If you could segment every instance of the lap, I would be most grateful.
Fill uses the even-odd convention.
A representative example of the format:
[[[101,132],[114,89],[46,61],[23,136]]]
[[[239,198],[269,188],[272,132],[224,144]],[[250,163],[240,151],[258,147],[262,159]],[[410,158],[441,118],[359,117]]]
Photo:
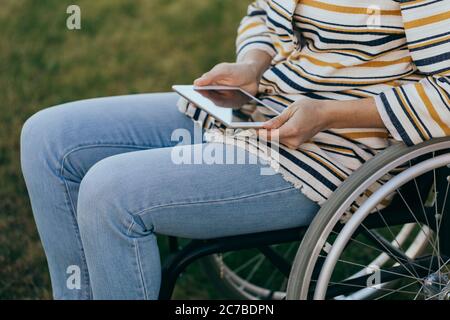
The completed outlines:
[[[99,98],[76,101],[45,109],[32,116],[24,125],[23,136],[30,138],[37,136],[48,143],[60,143],[65,151],[81,146],[94,145],[125,145],[145,147],[164,147],[173,145],[177,142],[171,141],[171,133],[177,129],[182,128],[193,131],[193,122],[179,111],[176,105],[179,95],[172,93],[156,93],[154,94],[144,94]]]
[[[180,112],[177,107],[178,95],[174,93],[154,93],[90,99],[72,102],[45,109],[37,113],[27,120],[22,130],[21,141],[21,151],[24,164],[34,172],[38,163],[48,164],[71,181],[79,181],[93,164],[107,157],[122,153],[155,148],[169,147],[175,145],[178,141],[173,141],[171,136],[174,131],[181,128],[193,136],[194,127],[193,122],[186,116]],[[34,159],[40,159],[37,163]]]
[[[194,153],[214,145],[206,144],[199,146],[186,146],[133,152],[110,157],[96,164],[88,173],[82,183],[80,193],[80,201],[98,205],[102,203],[115,208],[92,210],[96,212],[103,212],[106,216],[100,218],[106,221],[116,214],[123,220],[122,214],[130,214],[142,222],[146,229],[160,234],[191,238],[209,238],[289,228],[309,224],[319,206],[307,198],[278,174],[267,175],[267,170],[261,175],[261,169],[265,164],[255,163],[255,159],[244,151],[235,149],[231,146],[215,145],[216,150],[223,149],[223,154],[233,152],[245,157],[246,161],[241,160],[240,164],[232,164],[188,163],[180,164],[173,160],[180,152]]]
[[[145,94],[85,100],[69,103],[41,111],[30,119],[22,131],[23,145],[30,155],[37,149],[44,152],[46,163],[50,159],[45,150],[51,150],[51,157],[55,157],[55,166],[63,165],[62,173],[73,181],[83,178],[79,192],[79,202],[85,214],[105,214],[104,220],[126,214],[131,214],[144,224],[145,228],[161,234],[192,238],[207,238],[287,228],[308,224],[319,207],[294,188],[279,175],[261,175],[261,164],[178,164],[174,159],[174,151],[194,152],[194,146],[174,147],[177,142],[172,140],[172,133],[178,129],[183,129],[192,134],[194,130],[193,121],[177,110],[176,103],[178,98],[177,94]],[[101,205],[109,206],[107,210],[94,210]],[[227,150],[234,147],[219,145]],[[212,144],[205,144],[200,148],[206,148]]]

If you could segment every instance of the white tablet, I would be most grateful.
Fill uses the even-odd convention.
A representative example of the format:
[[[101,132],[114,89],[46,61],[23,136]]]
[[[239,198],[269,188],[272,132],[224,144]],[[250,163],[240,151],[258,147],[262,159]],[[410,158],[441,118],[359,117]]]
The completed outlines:
[[[237,129],[238,128],[261,128],[264,122],[254,122],[248,113],[247,115],[242,107],[245,106],[247,110],[250,105],[266,107],[275,114],[279,114],[279,112],[245,91],[237,87],[217,86],[210,86],[198,87],[191,85],[175,85],[171,88],[183,97],[208,113],[229,128]]]

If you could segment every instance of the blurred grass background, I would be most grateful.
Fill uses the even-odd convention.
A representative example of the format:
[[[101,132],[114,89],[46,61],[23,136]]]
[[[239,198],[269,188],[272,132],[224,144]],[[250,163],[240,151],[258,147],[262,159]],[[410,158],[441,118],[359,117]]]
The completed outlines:
[[[137,93],[168,91],[173,83],[189,83],[196,77],[218,62],[234,60],[234,42],[237,26],[250,0],[85,0],[75,1],[53,0],[0,0],[0,7],[0,299],[51,299],[51,294],[49,277],[45,259],[34,224],[25,186],[20,172],[19,153],[19,137],[22,124],[30,116],[42,108],[69,101],[93,97]],[[220,298],[208,283],[202,269],[195,265],[180,279],[174,298]],[[82,15],[82,30],[71,31],[66,28],[66,8],[72,4],[80,5]],[[166,249],[164,239],[160,239],[163,254]]]

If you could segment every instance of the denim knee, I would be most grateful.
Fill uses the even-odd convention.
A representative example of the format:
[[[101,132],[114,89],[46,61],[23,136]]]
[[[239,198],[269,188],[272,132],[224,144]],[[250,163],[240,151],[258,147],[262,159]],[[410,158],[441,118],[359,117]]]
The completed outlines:
[[[58,165],[58,160],[67,144],[65,140],[67,136],[66,131],[66,124],[70,117],[69,115],[65,115],[59,107],[51,107],[38,112],[29,118],[24,124],[22,128],[20,142],[21,158],[22,168],[25,175],[30,170],[34,171],[43,169],[40,166],[44,165],[52,168]]]
[[[110,232],[119,233],[125,236],[132,236],[146,235],[151,233],[138,216],[134,215],[131,208],[133,204],[128,203],[127,198],[128,191],[123,182],[127,178],[120,170],[120,155],[107,158],[100,161],[91,167],[81,182],[78,198],[77,218],[82,238],[87,237],[96,236],[98,232]]]
[[[47,148],[49,136],[47,131],[51,130],[51,113],[46,110],[43,110],[30,117],[24,124],[22,128],[20,140],[21,159],[23,167],[25,164],[25,169],[27,168],[27,164],[35,164],[39,159],[43,151]]]

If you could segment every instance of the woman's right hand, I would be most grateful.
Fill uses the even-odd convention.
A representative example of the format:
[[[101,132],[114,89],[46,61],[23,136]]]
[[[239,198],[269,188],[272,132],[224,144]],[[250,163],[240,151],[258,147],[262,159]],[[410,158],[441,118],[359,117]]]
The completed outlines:
[[[235,63],[221,63],[212,68],[210,71],[204,74],[199,78],[194,81],[194,85],[198,86],[219,85],[240,87],[251,94],[256,96],[260,79],[262,75],[261,68],[256,63],[248,62],[239,62]]]

